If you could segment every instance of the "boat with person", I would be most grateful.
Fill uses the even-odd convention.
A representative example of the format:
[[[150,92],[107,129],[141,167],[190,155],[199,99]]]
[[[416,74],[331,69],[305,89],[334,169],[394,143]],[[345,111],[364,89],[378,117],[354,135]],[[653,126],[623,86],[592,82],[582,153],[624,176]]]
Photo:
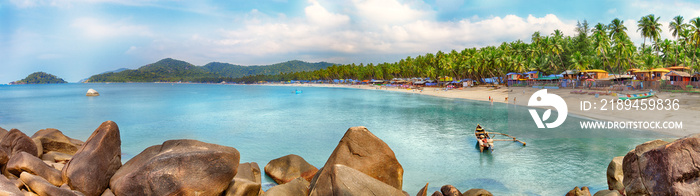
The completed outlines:
[[[479,124],[477,124],[475,131],[475,136],[477,140],[476,146],[479,148],[480,152],[484,152],[484,150],[489,150],[493,151],[494,147],[494,141],[507,141],[520,142],[525,147],[526,143],[519,140],[514,137],[507,134],[496,132],[490,132],[485,129]],[[509,138],[511,139],[494,139],[495,135],[499,135],[504,136]]]

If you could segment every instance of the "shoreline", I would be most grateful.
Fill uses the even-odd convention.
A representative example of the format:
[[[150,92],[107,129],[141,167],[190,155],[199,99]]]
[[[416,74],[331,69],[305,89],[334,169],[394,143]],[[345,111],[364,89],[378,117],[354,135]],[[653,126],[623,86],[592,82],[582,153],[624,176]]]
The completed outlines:
[[[658,92],[657,97],[652,99],[672,100],[678,99],[679,106],[678,110],[657,110],[653,111],[647,110],[606,110],[598,109],[581,110],[580,104],[586,101],[592,103],[603,104],[617,98],[610,95],[600,95],[598,99],[594,95],[582,94],[573,94],[569,92],[574,89],[547,89],[549,93],[558,95],[564,99],[567,104],[569,113],[578,116],[600,121],[627,122],[649,121],[650,122],[681,122],[683,128],[679,129],[652,129],[636,128],[636,130],[646,130],[677,137],[681,137],[696,133],[700,133],[696,128],[700,128],[700,121],[696,121],[700,116],[700,95],[694,94],[673,93],[665,92]],[[490,96],[495,103],[515,104],[521,106],[527,106],[528,99],[535,92],[542,89],[527,87],[509,87],[497,89],[484,87],[475,87],[459,89],[443,90],[439,88],[427,87],[422,90],[407,89],[403,89],[396,87],[383,87],[367,85],[323,84],[260,84],[267,86],[288,86],[311,87],[334,88],[347,88],[369,90],[381,90],[425,95],[446,98],[463,99],[488,102]],[[627,93],[638,93],[636,92],[624,92]]]

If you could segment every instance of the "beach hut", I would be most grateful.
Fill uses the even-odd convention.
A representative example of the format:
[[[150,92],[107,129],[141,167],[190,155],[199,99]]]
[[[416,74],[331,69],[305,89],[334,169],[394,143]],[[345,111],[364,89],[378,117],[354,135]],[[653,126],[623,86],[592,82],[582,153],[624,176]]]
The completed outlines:
[[[578,70],[567,70],[565,71],[560,74],[562,77],[562,79],[577,79]]]
[[[690,82],[692,77],[691,75],[685,72],[677,71],[671,71],[665,74],[665,76],[668,77],[668,80],[674,82]]]
[[[608,76],[608,72],[603,70],[597,69],[591,69],[587,70],[584,70],[579,73],[581,73],[588,78],[593,79],[600,79],[607,78]]]
[[[646,81],[650,81],[651,79],[651,72],[648,70],[635,70],[637,71],[632,71],[633,74],[632,75],[637,79],[635,80]]]
[[[517,81],[518,80],[524,77],[523,76],[521,73],[519,73],[511,72],[506,74],[507,80]]]
[[[689,74],[691,73],[687,73],[691,70],[691,68],[683,66],[673,66],[672,67],[668,67],[664,68],[667,69],[671,71],[682,72],[684,72]]]
[[[670,72],[670,70],[663,68],[658,68],[650,70],[651,75],[651,79],[654,80],[668,80],[668,77],[665,76],[665,74]]]
[[[540,74],[540,72],[536,71],[532,71],[524,73],[526,74],[527,79],[533,80],[539,78]]]

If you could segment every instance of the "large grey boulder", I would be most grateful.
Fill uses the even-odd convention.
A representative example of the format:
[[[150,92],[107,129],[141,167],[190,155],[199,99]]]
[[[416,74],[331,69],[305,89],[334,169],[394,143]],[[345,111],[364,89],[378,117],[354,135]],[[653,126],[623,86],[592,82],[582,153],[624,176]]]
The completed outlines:
[[[403,196],[405,195],[403,191],[396,188],[355,169],[341,164],[336,164],[334,165],[325,167],[322,169],[323,173],[316,179],[316,186],[310,189],[310,196],[343,195],[372,195],[395,196]]]
[[[61,171],[58,170],[46,164],[38,158],[28,153],[24,152],[19,153],[14,155],[8,162],[5,169],[10,173],[16,176],[20,176],[21,172],[28,172],[32,174],[37,175],[45,179],[52,184],[59,187],[62,183]]]
[[[79,192],[68,189],[58,188],[60,187],[55,186],[44,179],[40,177],[26,172],[22,172],[20,176],[20,180],[32,190],[36,193],[41,196],[82,196],[83,194]]]
[[[38,156],[38,152],[37,147],[33,140],[28,136],[22,132],[16,129],[11,129],[5,136],[0,139],[0,149],[5,151],[9,158],[10,157],[17,153],[22,152],[26,152],[34,156]]]
[[[403,168],[396,158],[394,153],[387,144],[373,134],[366,127],[360,126],[349,128],[325,164],[323,168],[319,171],[311,182],[311,194],[324,195],[330,194],[329,190],[331,183],[330,179],[333,175],[334,171],[323,171],[337,168],[337,164],[343,165],[361,172],[377,180],[393,187],[397,190],[402,190],[403,174]],[[315,188],[320,186],[325,188]]]
[[[607,167],[607,177],[608,189],[611,190],[624,191],[624,187],[623,180],[624,179],[622,163],[623,163],[624,156],[620,156],[618,157],[614,157]]]
[[[32,134],[32,139],[39,140],[41,143],[43,149],[43,153],[47,153],[51,151],[59,152],[71,155],[74,155],[78,150],[85,142],[65,136],[60,130],[51,128],[40,130],[33,135]]]
[[[151,146],[127,162],[115,173],[110,182],[110,188],[115,195],[220,195],[228,188],[237,171],[240,158],[239,152],[235,148],[202,142],[194,140],[169,140],[160,145]]]
[[[63,181],[69,185],[73,190],[77,190],[87,195],[93,196],[102,194],[109,186],[109,182],[112,176],[121,166],[121,146],[120,132],[116,123],[112,121],[106,121],[101,124],[78,150],[72,158],[67,162],[62,171],[62,175]]]
[[[623,163],[624,177],[623,182],[625,186],[626,195],[697,195],[700,191],[700,134],[679,139],[670,143],[656,141],[648,142],[638,146],[624,157]]]
[[[279,184],[283,184],[288,182],[299,177],[302,177],[308,181],[311,181],[313,177],[319,169],[305,161],[302,157],[294,154],[290,154],[273,160],[266,165],[264,169],[266,174]]]
[[[269,190],[262,195],[264,196],[308,196],[309,192],[308,188],[309,186],[309,182],[304,179],[300,177],[298,178],[293,180],[287,183],[280,185],[275,186],[269,189],[267,189]]]

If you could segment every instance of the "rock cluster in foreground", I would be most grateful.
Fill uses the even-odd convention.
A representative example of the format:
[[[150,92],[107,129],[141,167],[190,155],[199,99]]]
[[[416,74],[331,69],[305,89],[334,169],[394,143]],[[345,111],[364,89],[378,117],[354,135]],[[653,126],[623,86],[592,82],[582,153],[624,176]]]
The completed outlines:
[[[403,168],[388,145],[364,127],[351,127],[345,134],[322,168],[316,168],[297,155],[287,155],[271,161],[264,167],[264,172],[279,184],[264,192],[261,188],[261,170],[257,163],[240,163],[240,154],[235,148],[191,140],[169,140],[160,145],[151,146],[122,165],[121,160],[121,143],[120,132],[117,124],[111,121],[106,121],[99,126],[85,142],[65,136],[61,131],[54,129],[44,129],[36,132],[31,138],[15,128],[8,132],[0,127],[0,163],[3,167],[0,177],[0,195],[86,195],[90,196],[107,195],[214,195],[241,196],[270,195],[300,196],[317,195],[408,195],[402,188],[403,178]],[[445,185],[441,190],[432,194],[441,196],[456,195],[493,195],[487,191],[480,189],[472,189],[462,193],[455,186]],[[417,195],[427,195],[428,183]]]

